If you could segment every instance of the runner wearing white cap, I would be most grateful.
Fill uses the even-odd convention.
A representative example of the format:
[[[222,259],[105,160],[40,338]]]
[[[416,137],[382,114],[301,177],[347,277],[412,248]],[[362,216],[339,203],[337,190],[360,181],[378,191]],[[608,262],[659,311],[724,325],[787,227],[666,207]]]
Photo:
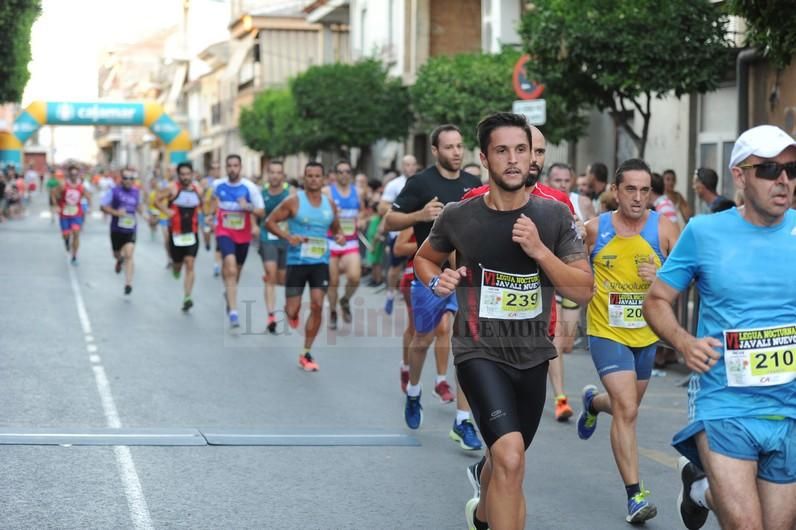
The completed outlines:
[[[683,524],[691,530],[703,527],[710,508],[716,512],[721,528],[796,529],[796,275],[792,274],[796,256],[796,212],[789,209],[796,184],[796,141],[778,127],[763,125],[744,132],[735,143],[729,165],[737,188],[744,192],[745,206],[691,220],[649,291],[644,306],[644,317],[657,334],[683,353],[687,365],[694,371],[689,386],[689,425],[674,436],[673,445],[685,457],[680,460],[682,487],[677,503]],[[700,297],[699,322],[696,337],[678,325],[671,303],[695,278]]]

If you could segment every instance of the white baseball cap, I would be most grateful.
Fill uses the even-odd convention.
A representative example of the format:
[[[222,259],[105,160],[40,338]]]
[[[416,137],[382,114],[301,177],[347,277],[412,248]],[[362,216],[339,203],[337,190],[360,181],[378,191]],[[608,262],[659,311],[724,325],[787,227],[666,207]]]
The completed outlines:
[[[763,158],[771,158],[775,157],[790,146],[796,146],[796,140],[778,127],[771,125],[762,125],[750,129],[741,134],[736,141],[733,148],[729,165],[730,168],[737,165],[750,156],[757,156]]]

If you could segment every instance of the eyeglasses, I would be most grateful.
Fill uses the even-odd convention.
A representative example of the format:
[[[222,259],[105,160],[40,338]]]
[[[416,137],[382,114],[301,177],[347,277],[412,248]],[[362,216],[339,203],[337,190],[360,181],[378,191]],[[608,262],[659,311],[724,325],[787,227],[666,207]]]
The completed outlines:
[[[782,164],[773,161],[763,162],[764,163],[740,165],[737,167],[744,169],[755,168],[755,174],[757,178],[773,181],[778,179],[784,169],[786,173],[788,180],[792,180],[796,179],[796,161]]]
[[[135,180],[135,177],[131,176],[124,176],[123,175],[122,180]]]

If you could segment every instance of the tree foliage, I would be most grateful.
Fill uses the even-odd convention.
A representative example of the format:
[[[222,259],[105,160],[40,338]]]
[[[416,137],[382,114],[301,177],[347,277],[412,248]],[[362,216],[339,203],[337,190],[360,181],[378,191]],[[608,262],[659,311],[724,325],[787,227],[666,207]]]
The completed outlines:
[[[0,26],[2,30],[0,40],[0,102],[20,102],[29,77],[28,64],[31,59],[30,35],[33,23],[41,11],[40,0],[1,0],[0,5]]]
[[[323,150],[334,151],[355,147],[364,149],[380,139],[401,140],[407,136],[412,117],[409,107],[408,92],[399,79],[389,77],[381,64],[373,60],[366,60],[352,64],[338,63],[311,67],[291,81],[291,88],[304,137],[302,144],[305,151],[312,152]]]
[[[747,43],[752,46],[758,46],[762,52],[777,69],[783,69],[789,65],[796,52],[796,7],[792,0],[729,0],[728,9],[730,13],[745,18],[748,24]]]
[[[253,150],[261,152],[270,158],[282,157],[300,152],[305,137],[300,130],[300,123],[294,100],[290,91],[286,89],[274,89],[264,91],[257,95],[252,105],[241,110],[239,121],[239,128],[242,139]]]
[[[729,42],[726,35],[727,18],[717,7],[707,0],[536,0],[521,21],[520,32],[527,50],[535,59],[528,64],[528,75],[546,84],[546,94],[554,94],[566,101],[565,107],[574,112],[594,107],[609,111],[617,127],[624,128],[637,147],[640,156],[644,155],[651,116],[651,101],[672,93],[677,97],[690,93],[704,93],[715,89],[730,64]],[[633,111],[642,117],[642,131],[635,131],[629,111]]]
[[[444,56],[433,57],[420,68],[415,85],[411,89],[412,105],[421,126],[430,129],[445,123],[454,123],[462,129],[465,144],[472,148],[477,145],[475,130],[478,122],[485,116],[495,112],[511,110],[512,104],[517,98],[512,86],[513,67],[521,55],[519,51],[507,49],[499,54],[467,53],[450,57]],[[570,113],[562,108],[563,101],[555,96],[548,98],[546,93],[542,95],[547,101],[547,122],[542,128],[548,141],[555,144],[565,139],[575,139],[585,120],[577,116],[570,120]]]

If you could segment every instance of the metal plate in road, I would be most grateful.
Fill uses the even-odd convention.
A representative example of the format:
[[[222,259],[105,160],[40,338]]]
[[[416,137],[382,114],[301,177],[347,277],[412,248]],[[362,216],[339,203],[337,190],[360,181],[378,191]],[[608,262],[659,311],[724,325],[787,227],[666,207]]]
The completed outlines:
[[[203,446],[208,444],[199,431],[194,429],[123,428],[119,429],[107,428],[81,428],[77,429],[51,428],[26,428],[3,427],[0,431],[0,445],[57,445],[112,446],[120,445],[129,446]]]
[[[406,434],[369,430],[282,430],[263,431],[259,430],[203,430],[202,433],[205,437],[209,445],[268,446],[412,446],[417,447],[421,445],[415,437]]]

